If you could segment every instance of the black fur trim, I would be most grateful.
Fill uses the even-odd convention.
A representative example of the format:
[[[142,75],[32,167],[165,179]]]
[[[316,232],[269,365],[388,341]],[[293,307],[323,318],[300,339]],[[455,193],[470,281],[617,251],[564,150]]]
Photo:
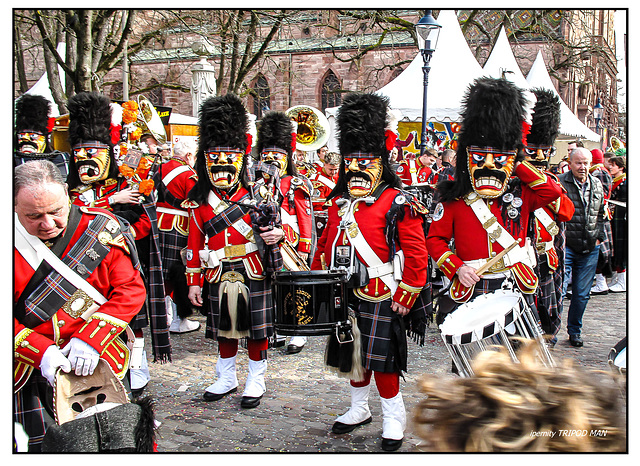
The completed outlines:
[[[218,329],[223,331],[227,331],[231,330],[231,321],[229,309],[228,304],[228,298],[226,293],[223,293],[219,303],[219,318]]]
[[[69,112],[69,142],[72,147],[77,144],[83,141],[97,141],[111,146],[111,124],[112,112],[109,99],[103,95],[93,92],[83,92],[75,95],[70,98],[67,105]]]
[[[48,135],[48,123],[51,103],[45,97],[38,95],[24,94],[15,102],[15,128],[16,132],[27,130],[33,130],[38,131],[45,135]]]
[[[560,118],[560,101],[557,95],[553,91],[541,88],[531,89],[537,99],[532,117],[532,126],[526,140],[528,144],[553,146],[559,132]]]
[[[251,326],[250,311],[249,306],[242,294],[239,294],[238,298],[237,309],[237,314],[236,329],[240,332],[250,330]]]
[[[140,418],[135,430],[135,436],[137,443],[137,452],[146,453],[154,452],[156,439],[155,434],[155,424],[154,403],[151,397],[147,395],[147,397],[137,399],[133,402],[139,405],[141,409]]]

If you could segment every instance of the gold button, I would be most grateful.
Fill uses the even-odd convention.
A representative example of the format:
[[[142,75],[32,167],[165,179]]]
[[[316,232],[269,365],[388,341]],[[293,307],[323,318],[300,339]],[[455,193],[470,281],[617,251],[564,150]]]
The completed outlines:
[[[119,364],[117,365],[118,369],[122,369],[123,368],[122,364]]]
[[[57,325],[59,326],[57,327],[62,327],[67,323],[63,320],[59,320]]]
[[[106,326],[106,322],[104,321],[100,321],[98,325],[100,327],[104,327]]]

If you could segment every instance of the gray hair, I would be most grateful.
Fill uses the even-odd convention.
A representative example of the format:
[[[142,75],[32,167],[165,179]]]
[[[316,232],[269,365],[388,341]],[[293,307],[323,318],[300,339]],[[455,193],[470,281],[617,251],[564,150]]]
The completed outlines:
[[[576,147],[570,152],[569,156],[569,160],[571,160],[574,155],[581,154],[585,156],[590,160],[588,161],[592,161],[592,155],[591,151],[583,147]]]
[[[17,196],[21,188],[25,188],[39,186],[46,183],[51,183],[58,184],[66,188],[66,183],[59,169],[55,164],[48,160],[32,160],[24,163],[15,167],[14,172],[14,200]]]
[[[184,141],[179,141],[174,145],[173,150],[174,155],[178,157],[183,158],[189,153],[195,156],[195,151],[193,146],[190,142]]]

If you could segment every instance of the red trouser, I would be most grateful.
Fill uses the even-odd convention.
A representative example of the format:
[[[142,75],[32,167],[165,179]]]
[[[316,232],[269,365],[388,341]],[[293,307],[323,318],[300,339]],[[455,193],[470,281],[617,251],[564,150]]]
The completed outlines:
[[[365,375],[364,380],[360,382],[350,381],[350,385],[357,388],[366,386],[370,383],[372,372],[374,376],[377,388],[381,397],[387,399],[392,398],[399,393],[399,372],[389,373],[367,370],[365,370]]]
[[[266,355],[268,347],[268,338],[258,340],[248,339],[248,343],[247,346],[249,358],[254,361],[259,361],[266,359]],[[219,337],[218,339],[219,353],[221,358],[229,358],[237,355],[238,347],[238,340]]]

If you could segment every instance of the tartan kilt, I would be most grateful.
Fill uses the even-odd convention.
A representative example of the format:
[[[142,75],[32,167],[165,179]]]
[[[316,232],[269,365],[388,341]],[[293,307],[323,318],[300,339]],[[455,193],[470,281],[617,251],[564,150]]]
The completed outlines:
[[[542,328],[545,334],[556,335],[560,328],[561,324],[561,309],[559,309],[559,303],[561,298],[563,275],[560,265],[556,271],[552,271],[548,265],[547,258],[545,254],[537,256],[538,262],[535,270],[539,280],[538,288],[536,292],[536,305],[540,319]]]
[[[229,271],[239,272],[245,278],[245,284],[249,289],[250,323],[250,333],[248,338],[256,340],[272,337],[274,331],[273,323],[274,317],[274,310],[271,282],[269,275],[263,280],[253,280],[248,277],[242,261],[235,262],[222,262],[222,274]],[[208,289],[203,292],[203,297],[208,303],[207,321],[205,333],[206,338],[217,339],[220,315],[218,291],[220,283],[209,283],[205,280],[204,286]]]
[[[40,452],[43,439],[46,431],[51,425],[55,425],[55,421],[53,407],[53,389],[48,383],[46,379],[41,375],[40,371],[35,369],[26,383],[14,396],[14,420],[22,425],[26,433],[29,437],[29,453],[34,452]]]
[[[403,320],[391,310],[391,298],[383,301],[373,302],[359,300],[356,311],[357,324],[361,334],[362,364],[365,369],[380,372],[399,372],[406,371],[406,355],[399,354],[402,345],[392,345],[392,336],[394,321],[400,324],[401,330],[400,334],[406,339]]]
[[[159,230],[159,239],[160,253],[162,261],[162,270],[164,279],[167,280],[169,270],[174,264],[182,265],[181,250],[187,246],[187,236],[182,235],[181,233],[174,229],[167,231]]]
[[[600,245],[598,262],[597,269],[597,273],[602,273],[608,276],[610,275],[611,265],[611,261],[613,253],[613,235],[610,221],[605,220],[603,224],[604,234],[605,240]]]
[[[627,269],[628,241],[626,214],[626,209],[620,206],[615,206],[614,215],[611,221],[613,240],[613,244],[612,265],[615,271],[620,272]]]

